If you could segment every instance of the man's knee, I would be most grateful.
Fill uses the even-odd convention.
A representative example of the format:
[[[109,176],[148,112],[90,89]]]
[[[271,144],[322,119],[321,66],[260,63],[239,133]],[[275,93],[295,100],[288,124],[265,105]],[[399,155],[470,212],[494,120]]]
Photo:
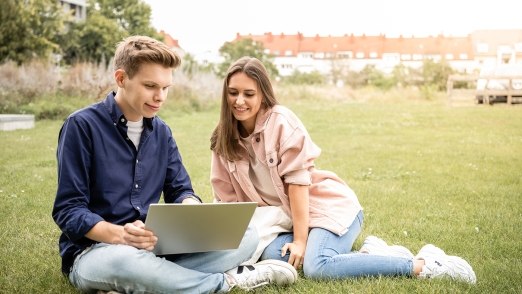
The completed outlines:
[[[253,254],[256,250],[259,243],[259,236],[257,230],[254,226],[249,226],[246,231],[240,245],[240,247],[251,254]]]

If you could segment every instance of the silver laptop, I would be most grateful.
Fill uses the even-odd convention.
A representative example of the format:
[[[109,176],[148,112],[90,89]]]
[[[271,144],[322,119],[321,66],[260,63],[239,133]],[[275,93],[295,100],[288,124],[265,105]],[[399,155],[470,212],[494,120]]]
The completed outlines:
[[[213,203],[191,204],[151,204],[145,221],[145,227],[153,231],[159,239],[152,252],[159,255],[215,251],[220,250],[237,249],[244,235],[257,206],[257,202],[239,203]]]

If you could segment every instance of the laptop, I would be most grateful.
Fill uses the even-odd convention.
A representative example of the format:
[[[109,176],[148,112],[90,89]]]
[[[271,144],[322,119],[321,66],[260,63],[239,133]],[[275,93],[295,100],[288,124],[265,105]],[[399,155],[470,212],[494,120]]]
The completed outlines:
[[[158,255],[203,252],[233,249],[238,248],[257,206],[257,202],[236,202],[232,203],[212,203],[190,204],[151,204],[145,221],[145,227],[153,232],[159,238],[152,252]]]

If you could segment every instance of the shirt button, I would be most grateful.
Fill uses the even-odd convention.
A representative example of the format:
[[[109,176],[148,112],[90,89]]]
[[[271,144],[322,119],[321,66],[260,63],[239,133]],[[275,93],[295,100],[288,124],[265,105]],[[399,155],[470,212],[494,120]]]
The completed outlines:
[[[273,159],[269,159],[269,162],[272,163],[273,163]]]
[[[260,142],[260,138],[256,138],[256,142]]]
[[[125,118],[124,120],[122,117],[121,122],[125,122]]]
[[[126,140],[130,140],[127,136]]]
[[[138,184],[137,185],[136,183],[135,188],[138,188]]]
[[[136,163],[138,163],[138,160],[136,160]]]
[[[118,123],[114,123],[115,127],[117,124]]]
[[[138,205],[137,210],[140,210],[140,207]]]

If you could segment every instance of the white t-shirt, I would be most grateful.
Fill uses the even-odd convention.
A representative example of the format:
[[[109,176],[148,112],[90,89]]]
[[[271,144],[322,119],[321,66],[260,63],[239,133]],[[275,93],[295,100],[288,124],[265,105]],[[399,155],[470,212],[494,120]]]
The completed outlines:
[[[141,134],[143,130],[143,116],[140,121],[137,122],[127,121],[127,128],[128,126],[127,134],[129,138],[134,144],[137,151],[140,142]]]

